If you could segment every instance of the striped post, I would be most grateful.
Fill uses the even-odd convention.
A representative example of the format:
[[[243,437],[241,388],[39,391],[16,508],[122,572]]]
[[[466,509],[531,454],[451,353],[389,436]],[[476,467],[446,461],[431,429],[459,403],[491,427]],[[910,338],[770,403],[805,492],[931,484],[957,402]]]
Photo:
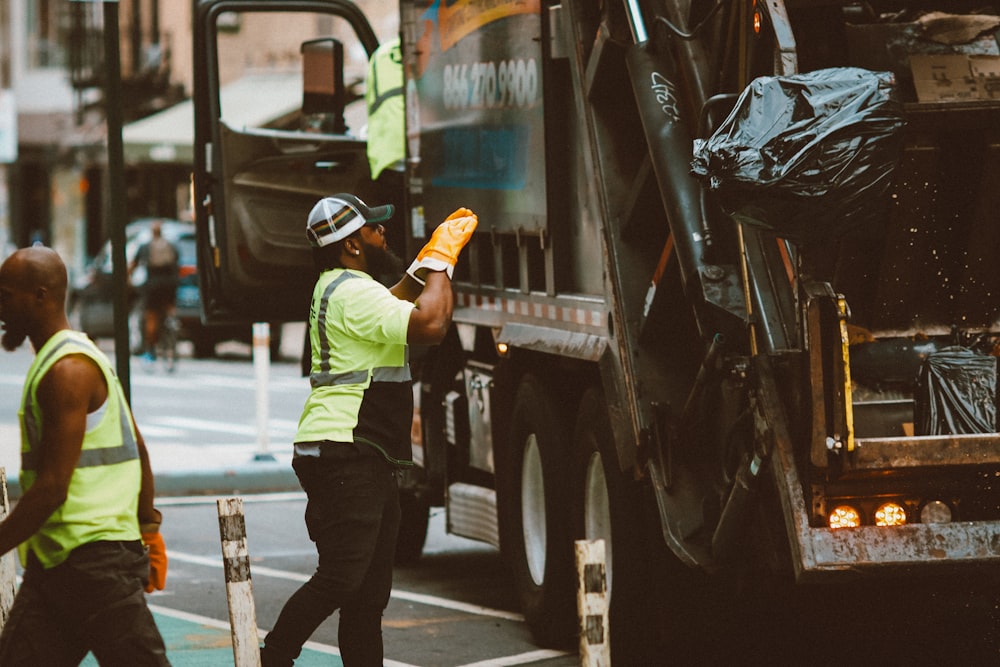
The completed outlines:
[[[579,645],[580,663],[582,667],[609,667],[611,663],[609,636],[609,614],[607,596],[605,554],[605,541],[600,539],[591,541],[579,540],[575,542],[576,565],[578,577],[577,604],[580,626]]]
[[[275,456],[269,452],[269,395],[270,347],[270,325],[266,322],[259,322],[252,325],[252,355],[255,374],[256,401],[257,437],[258,450],[254,457],[255,461],[276,461]]]
[[[0,557],[0,632],[8,619],[15,595],[16,583],[16,568],[14,552],[11,551]],[[6,473],[5,467],[0,467],[0,510],[0,522],[8,516],[10,509]]]
[[[257,626],[243,511],[243,502],[241,498],[217,499],[222,550],[235,667],[261,667]]]

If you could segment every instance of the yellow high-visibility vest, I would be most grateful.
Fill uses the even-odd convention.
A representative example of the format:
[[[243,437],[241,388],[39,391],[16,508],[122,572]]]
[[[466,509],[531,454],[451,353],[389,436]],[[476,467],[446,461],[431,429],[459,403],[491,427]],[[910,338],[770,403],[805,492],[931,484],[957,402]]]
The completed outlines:
[[[52,336],[39,350],[26,378],[19,417],[21,428],[21,470],[19,481],[25,493],[36,481],[40,453],[46,445],[41,409],[36,398],[39,382],[57,361],[69,354],[83,354],[94,360],[103,373],[108,389],[108,398],[100,411],[89,416],[80,456],[70,482],[66,500],[46,521],[40,530],[19,547],[19,554],[24,565],[29,548],[45,568],[51,568],[63,562],[74,548],[95,541],[131,541],[140,539],[137,511],[141,480],[141,470],[136,435],[121,386],[106,356],[81,332],[63,330]]]
[[[405,108],[403,82],[402,57],[399,37],[379,46],[370,58],[367,77],[366,96],[368,116],[367,151],[372,179],[376,179],[386,167],[403,160],[405,156]]]

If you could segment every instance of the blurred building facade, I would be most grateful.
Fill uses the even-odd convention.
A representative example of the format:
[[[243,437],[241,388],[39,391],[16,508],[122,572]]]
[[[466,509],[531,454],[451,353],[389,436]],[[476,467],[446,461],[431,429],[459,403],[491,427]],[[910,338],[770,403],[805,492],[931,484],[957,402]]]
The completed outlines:
[[[117,10],[120,35],[121,102],[124,127],[182,103],[190,95],[192,79],[191,26],[192,0],[122,0],[118,2],[67,0],[3,0],[0,4],[0,255],[39,240],[57,249],[69,262],[71,270],[80,270],[107,237],[106,192],[105,52],[104,27],[106,12]],[[187,188],[190,178],[190,162],[162,154],[127,162],[125,195],[127,219],[148,216],[184,218],[188,211]],[[398,32],[398,3],[384,0],[360,0],[356,3],[366,13],[381,41],[392,37]],[[247,32],[234,34],[232,39],[261,40],[261,36]],[[225,75],[237,79],[240,71]]]
[[[111,4],[65,0],[5,0],[0,15],[0,82],[5,107],[3,131],[17,138],[0,158],[0,200],[0,238],[7,247],[22,247],[38,240],[54,247],[68,259],[72,269],[80,266],[106,237],[104,178],[106,161],[104,16],[107,8],[117,11],[121,30],[122,111],[125,123],[176,103],[185,93],[171,78],[170,44],[159,24],[159,0],[130,0]]]

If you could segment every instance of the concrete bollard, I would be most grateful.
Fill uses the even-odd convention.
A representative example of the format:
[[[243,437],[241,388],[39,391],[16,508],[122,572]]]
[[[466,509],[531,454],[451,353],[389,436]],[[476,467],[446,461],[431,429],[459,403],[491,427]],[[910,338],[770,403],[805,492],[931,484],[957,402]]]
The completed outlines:
[[[260,667],[260,651],[247,545],[243,509],[243,502],[241,498],[217,499],[224,570],[235,667]]]
[[[605,555],[605,541],[600,539],[591,541],[581,540],[575,542],[576,565],[578,574],[577,605],[580,626],[579,645],[580,663],[582,667],[607,667],[611,665],[609,627],[609,613],[607,595]]]
[[[0,632],[8,620],[16,589],[16,567],[14,551],[13,550],[0,557]],[[0,467],[0,510],[0,522],[9,515],[10,507],[7,484],[6,471],[5,467]]]

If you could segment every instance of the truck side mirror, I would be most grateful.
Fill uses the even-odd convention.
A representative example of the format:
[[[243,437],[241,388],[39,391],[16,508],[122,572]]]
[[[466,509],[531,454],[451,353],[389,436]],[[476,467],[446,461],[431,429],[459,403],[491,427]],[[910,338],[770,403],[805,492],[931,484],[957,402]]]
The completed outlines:
[[[344,46],[339,40],[329,37],[305,41],[300,45],[303,61],[303,92],[302,113],[309,129],[329,133],[342,134],[346,132],[344,117],[345,98],[344,79]]]

